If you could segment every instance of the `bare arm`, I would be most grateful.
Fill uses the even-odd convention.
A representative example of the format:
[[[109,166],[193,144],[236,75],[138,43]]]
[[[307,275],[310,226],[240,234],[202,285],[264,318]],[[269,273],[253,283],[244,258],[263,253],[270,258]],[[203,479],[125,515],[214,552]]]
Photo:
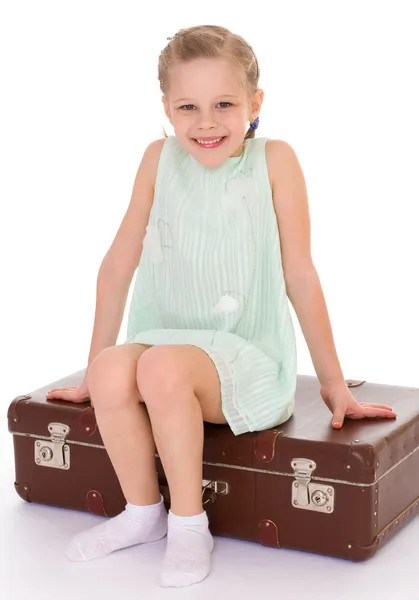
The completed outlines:
[[[143,241],[154,197],[154,188],[159,158],[165,139],[160,139],[153,142],[147,147],[137,172],[129,205],[121,224],[111,245],[102,262],[98,273],[96,291],[96,303],[94,323],[91,343],[88,360],[88,366],[103,349],[116,344],[132,279],[141,257]]]
[[[280,235],[281,250],[284,274],[288,296],[295,310],[308,346],[318,378],[322,385],[334,385],[346,387],[343,373],[337,355],[329,316],[321,284],[311,256],[311,238],[309,209],[305,179],[296,154],[290,145],[280,140],[271,140],[267,146],[267,157],[273,193],[273,199]]]

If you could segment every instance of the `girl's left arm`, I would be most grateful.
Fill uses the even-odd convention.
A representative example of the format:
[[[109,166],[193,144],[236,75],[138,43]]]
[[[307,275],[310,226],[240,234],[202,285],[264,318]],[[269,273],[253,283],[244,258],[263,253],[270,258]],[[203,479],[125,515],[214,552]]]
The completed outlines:
[[[311,237],[309,208],[305,178],[295,152],[289,144],[280,140],[268,140],[266,147],[267,161],[273,196],[273,202],[278,224],[284,275],[288,296],[295,310],[312,359],[315,370],[321,386],[321,396],[333,414],[333,427],[341,428],[345,416],[352,418],[379,417],[395,417],[390,407],[358,403],[347,387],[335,347],[331,325],[326,303],[319,277],[311,256]]]

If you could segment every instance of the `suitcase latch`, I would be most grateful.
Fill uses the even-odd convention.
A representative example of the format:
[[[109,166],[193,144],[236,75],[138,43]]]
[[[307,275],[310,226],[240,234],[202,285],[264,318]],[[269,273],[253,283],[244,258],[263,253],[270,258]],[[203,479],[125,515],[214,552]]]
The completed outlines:
[[[210,480],[202,480],[202,491],[203,505],[210,503],[208,502],[215,503],[219,495],[227,495],[229,492],[229,487],[228,483]],[[159,483],[160,490],[165,502],[170,502],[170,491],[168,486],[166,482]]]
[[[205,493],[209,491],[209,497],[203,501],[203,505],[204,505],[210,502],[214,503],[216,500],[218,495],[225,495],[229,493],[229,488],[227,483],[223,482],[214,481],[208,480],[203,480],[202,485],[202,497],[204,498]]]
[[[70,446],[64,442],[70,430],[70,426],[59,423],[51,423],[47,426],[51,436],[51,440],[35,440],[35,463],[40,466],[68,470],[70,467]]]
[[[334,511],[334,488],[329,485],[324,485],[311,481],[312,474],[316,468],[316,463],[309,459],[294,458],[291,463],[294,473],[295,480],[292,485],[292,505],[296,508],[330,514]]]

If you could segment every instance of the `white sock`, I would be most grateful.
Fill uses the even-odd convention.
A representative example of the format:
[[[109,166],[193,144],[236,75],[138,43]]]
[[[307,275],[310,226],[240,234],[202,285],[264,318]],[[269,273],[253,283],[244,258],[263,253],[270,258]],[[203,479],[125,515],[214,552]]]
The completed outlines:
[[[125,510],[117,516],[78,535],[71,542],[66,552],[67,558],[71,561],[86,561],[104,557],[114,551],[138,544],[156,541],[164,537],[167,532],[167,513],[161,496],[160,502],[154,505],[142,506],[137,506],[127,503]]]
[[[208,518],[205,511],[199,515],[188,517],[176,516],[169,510],[168,522],[167,547],[160,579],[160,585],[164,587],[182,587],[196,583],[204,579],[210,573],[210,559],[214,544],[213,539],[208,527]]]

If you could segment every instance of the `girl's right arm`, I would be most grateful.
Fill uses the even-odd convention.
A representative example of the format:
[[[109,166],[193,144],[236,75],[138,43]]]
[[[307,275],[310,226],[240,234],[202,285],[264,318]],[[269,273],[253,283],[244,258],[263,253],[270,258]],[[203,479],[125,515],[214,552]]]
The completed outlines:
[[[133,276],[141,257],[143,242],[154,197],[154,189],[158,165],[161,152],[165,139],[160,139],[151,143],[145,151],[136,175],[130,202],[121,224],[111,245],[103,259],[98,272],[96,287],[96,304],[93,330],[87,368],[103,349],[116,344],[123,317],[130,286]],[[75,402],[80,402],[88,396],[85,376],[83,383],[77,387],[51,389],[46,398],[58,398]]]
[[[88,361],[88,367],[96,356],[105,348],[116,344],[125,308],[130,285],[135,271],[139,263],[144,239],[154,196],[154,189],[159,158],[165,139],[155,141],[147,147],[136,175],[130,203],[121,224],[111,245],[102,262],[97,276],[96,305],[92,338]]]

